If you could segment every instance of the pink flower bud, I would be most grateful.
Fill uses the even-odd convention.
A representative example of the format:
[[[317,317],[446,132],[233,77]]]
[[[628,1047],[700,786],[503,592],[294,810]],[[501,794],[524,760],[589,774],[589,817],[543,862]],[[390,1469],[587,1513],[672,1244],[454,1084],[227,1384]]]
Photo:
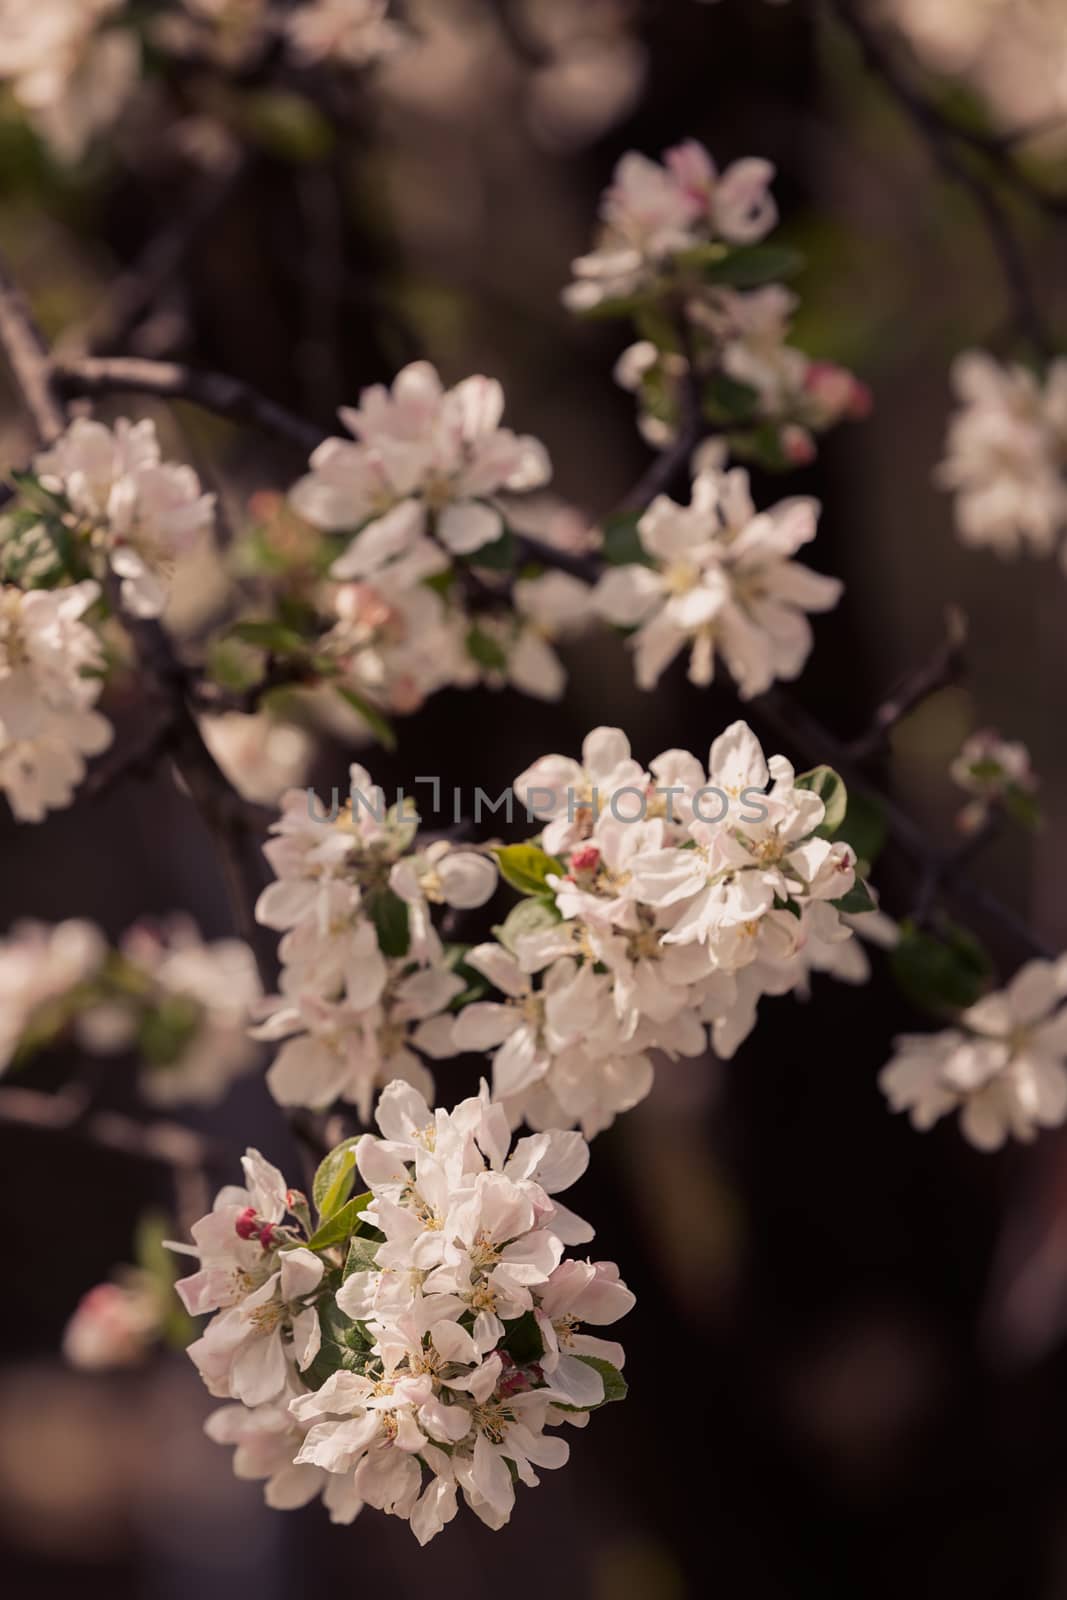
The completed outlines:
[[[276,1230],[274,1224],[268,1223],[264,1223],[258,1232],[259,1241],[263,1249],[267,1251],[273,1248],[274,1237]]]
[[[809,465],[816,457],[816,448],[812,436],[806,429],[794,424],[788,424],[780,431],[779,442],[786,459],[793,465],[798,466]]]
[[[235,1224],[235,1230],[239,1237],[245,1240],[250,1240],[258,1235],[259,1229],[259,1222],[254,1207],[247,1207],[237,1218]]]
[[[600,861],[600,849],[591,843],[579,847],[570,854],[570,866],[573,872],[591,872],[596,870]]]

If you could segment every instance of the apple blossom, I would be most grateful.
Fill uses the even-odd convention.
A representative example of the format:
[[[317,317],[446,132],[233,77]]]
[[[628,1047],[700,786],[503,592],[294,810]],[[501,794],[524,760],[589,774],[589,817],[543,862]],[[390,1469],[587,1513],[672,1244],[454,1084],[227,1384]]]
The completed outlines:
[[[54,444],[34,458],[33,467],[42,488],[59,499],[63,522],[86,547],[90,560],[99,552],[120,582],[122,605],[136,617],[156,617],[164,610],[173,565],[214,522],[215,495],[201,493],[199,479],[191,467],[163,461],[154,423],[147,419],[134,423],[119,418],[114,427],[80,416]]]
[[[713,680],[716,653],[721,655],[744,700],[766,691],[775,680],[797,678],[813,645],[806,613],[828,610],[836,604],[842,589],[839,580],[817,574],[792,559],[798,549],[814,537],[819,505],[810,499],[793,498],[757,514],[743,469],[721,472],[709,467],[694,478],[690,506],[680,506],[665,496],[658,497],[638,522],[638,533],[650,565],[633,564],[607,569],[594,591],[593,604],[608,621],[638,629],[632,639],[638,687],[650,690],[676,655],[690,647],[689,680],[703,687]]]
[[[123,20],[127,0],[2,0],[0,7],[0,79],[10,83],[15,100],[25,112],[29,121],[62,161],[77,162],[92,139],[112,123],[129,95],[138,71],[139,51],[132,29],[109,25]]]
[[[540,442],[499,427],[505,398],[498,382],[484,377],[471,377],[447,392],[431,364],[419,361],[403,369],[389,390],[377,385],[364,391],[357,408],[342,408],[341,419],[354,439],[330,438],[313,453],[308,474],[290,491],[293,507],[316,527],[355,536],[332,568],[336,578],[362,580],[419,551],[431,537],[447,556],[467,558],[499,538],[505,529],[499,495],[541,487],[551,475],[547,456]]]
[[[907,1111],[914,1126],[925,1131],[944,1115],[959,1109],[961,1129],[968,1141],[984,1151],[999,1148],[1008,1137],[1031,1141],[1039,1128],[1059,1126],[1067,1116],[1067,968],[1064,957],[1055,962],[1035,960],[1023,966],[1005,990],[987,995],[960,1014],[957,1026],[933,1035],[904,1035],[895,1040],[895,1053],[878,1080],[894,1111]]]

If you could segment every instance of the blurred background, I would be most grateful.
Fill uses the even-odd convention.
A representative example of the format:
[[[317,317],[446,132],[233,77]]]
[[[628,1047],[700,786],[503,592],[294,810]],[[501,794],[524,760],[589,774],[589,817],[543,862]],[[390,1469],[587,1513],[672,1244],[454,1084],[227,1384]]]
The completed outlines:
[[[133,1219],[148,1205],[176,1214],[170,1182],[149,1163],[32,1130],[0,1126],[8,1319],[0,1325],[0,1564],[8,1596],[277,1597],[347,1590],[667,1599],[712,1592],[754,1600],[899,1595],[1067,1598],[1067,1139],[983,1157],[948,1123],[922,1137],[888,1112],[875,1080],[896,1032],[920,1026],[875,958],[872,982],[859,990],[818,979],[810,1002],[764,1000],[758,1029],[733,1062],[665,1062],[649,1099],[602,1137],[573,1201],[639,1297],[623,1331],[631,1396],[573,1439],[571,1465],[520,1497],[511,1526],[494,1535],[465,1513],[423,1552],[401,1522],[368,1511],[349,1529],[330,1527],[320,1507],[272,1514],[200,1430],[212,1403],[180,1353],[127,1373],[91,1378],[63,1366],[58,1343],[77,1297],[131,1255]],[[756,477],[757,501],[803,491],[825,503],[813,564],[846,580],[845,602],[823,619],[799,696],[838,736],[857,736],[894,680],[937,648],[950,600],[971,618],[968,681],[935,697],[897,732],[884,774],[934,838],[950,843],[956,808],[945,771],[967,731],[990,724],[1028,744],[1042,782],[1043,831],[999,840],[973,869],[1059,948],[1067,942],[1064,576],[1036,560],[1006,567],[955,542],[948,499],[931,486],[950,404],[947,365],[961,347],[1012,350],[1011,307],[969,198],[945,183],[828,8],[743,0],[409,0],[410,44],[326,106],[270,90],[250,71],[170,64],[78,166],[60,165],[10,103],[0,123],[0,242],[58,346],[173,357],[240,376],[327,428],[336,408],[416,355],[433,359],[448,382],[484,370],[504,383],[508,422],[548,444],[559,498],[595,518],[616,503],[648,461],[627,396],[610,377],[626,330],[567,316],[558,295],[592,235],[597,200],[620,153],[700,139],[721,164],[752,153],[774,161],[783,239],[806,253],[796,343],[852,367],[874,390],[873,417],[828,436],[816,464],[784,480]],[[556,708],[505,691],[446,691],[400,725],[399,752],[365,757],[387,790],[427,772],[495,793],[541,752],[573,751],[596,723],[624,725],[641,760],[673,744],[703,752],[737,707],[727,689],[692,690],[680,664],[651,696],[636,693],[623,644],[600,638],[571,648],[568,698]],[[139,916],[189,910],[209,937],[230,931],[210,842],[163,770],[29,828],[5,821],[1,918],[91,916],[114,937]],[[1028,154],[1067,183],[1067,10],[1060,0],[884,0],[865,9],[953,108],[993,129],[1039,128]],[[292,482],[300,454],[181,407],[157,416],[176,452],[192,460],[238,526],[252,492]],[[254,1077],[210,1121],[231,1162],[251,1142],[297,1178],[301,1162]],[[1067,227],[1023,211],[1016,219],[1052,326],[1063,322]],[[204,211],[193,243],[162,262],[150,305],[120,298],[147,247],[194,206]],[[887,911],[907,914],[916,885],[890,847],[875,876]],[[2,374],[3,462],[19,466],[33,447]],[[316,786],[342,783],[349,754],[339,740],[318,756]],[[1022,955],[996,928],[982,928],[1005,977]],[[477,1076],[441,1070],[437,1090],[451,1103]],[[71,1066],[52,1058],[26,1075],[46,1088]],[[212,575],[199,572],[186,599],[193,623]]]

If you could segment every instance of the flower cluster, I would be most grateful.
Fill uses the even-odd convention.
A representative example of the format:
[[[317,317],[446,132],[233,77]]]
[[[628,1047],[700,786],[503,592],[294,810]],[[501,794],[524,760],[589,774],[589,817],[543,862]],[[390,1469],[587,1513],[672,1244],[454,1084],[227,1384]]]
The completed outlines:
[[[466,909],[484,904],[496,887],[497,871],[487,855],[440,840],[423,847],[416,842],[417,818],[409,805],[386,808],[384,796],[361,766],[351,767],[349,800],[326,819],[316,814],[306,790],[288,792],[266,853],[278,879],[263,892],[255,909],[258,921],[285,934],[278,947],[283,966],[279,995],[267,1002],[257,1038],[286,1041],[267,1075],[271,1090],[280,1104],[326,1107],[339,1098],[355,1103],[367,1121],[376,1089],[400,1077],[432,1095],[432,1083],[423,1058],[452,1054],[449,1007],[466,985],[452,969],[429,912],[434,904]]]
[[[138,1084],[144,1100],[158,1106],[219,1100],[235,1078],[250,1069],[258,1053],[248,1036],[248,1024],[261,991],[251,951],[237,939],[204,943],[189,918],[174,917],[163,928],[135,924],[112,951],[101,931],[88,921],[69,921],[53,927],[33,922],[18,923],[0,946],[0,1008],[3,1014],[0,1066],[6,1066],[17,1052],[24,1056],[50,1045],[71,1029],[82,1048],[100,1056],[133,1053],[143,1065]]]
[[[62,1343],[63,1356],[72,1367],[87,1371],[107,1371],[140,1364],[158,1340],[167,1307],[158,1287],[147,1275],[131,1268],[110,1281],[96,1285],[81,1298],[65,1328]]]
[[[139,72],[139,51],[132,29],[110,25],[122,19],[127,0],[2,0],[0,7],[0,79],[10,84],[15,99],[33,126],[63,161],[76,161],[94,136],[110,127],[125,102]]]
[[[311,598],[325,626],[316,651],[344,692],[386,711],[409,712],[445,685],[512,684],[531,694],[554,700],[564,691],[564,672],[552,643],[590,618],[589,586],[565,574],[551,572],[510,583],[499,573],[516,562],[507,516],[511,496],[544,486],[551,472],[543,445],[500,426],[504,397],[497,382],[477,375],[446,391],[432,366],[421,361],[402,370],[389,390],[376,386],[364,392],[359,407],[340,412],[353,439],[330,438],[311,456],[310,471],[290,492],[291,507],[316,529],[345,538],[329,568],[333,584],[320,585]]]
[[[327,64],[345,69],[362,68],[392,53],[404,42],[404,31],[388,17],[389,0],[298,0],[289,8],[279,8],[268,0],[181,0],[182,12],[159,19],[154,30],[157,43],[177,54],[206,58],[227,69],[244,68],[261,59],[271,42],[281,37],[295,66],[312,67]]]
[[[51,502],[41,517],[47,532],[58,522],[55,542],[73,540],[87,565],[102,579],[108,567],[119,581],[123,607],[136,617],[159,617],[166,603],[169,579],[176,562],[213,523],[215,496],[202,493],[197,475],[191,467],[163,461],[154,423],[148,419],[133,423],[121,418],[113,428],[89,418],[77,418],[55,444],[35,457],[33,467],[38,487]]]
[[[1027,747],[1020,742],[1006,740],[993,729],[983,729],[969,736],[951,765],[950,774],[954,782],[972,797],[959,813],[956,820],[960,831],[971,835],[983,827],[999,807],[1031,827],[1039,818],[1034,797],[1038,784]]]
[[[814,359],[789,343],[790,321],[799,300],[780,283],[744,292],[724,286],[706,286],[686,299],[688,354],[645,337],[626,349],[615,366],[615,377],[620,386],[637,395],[640,406],[638,426],[643,438],[659,449],[671,444],[677,434],[692,366],[700,386],[706,420],[724,430],[734,453],[756,455],[764,465],[780,468],[810,464],[816,454],[815,436],[845,420],[860,420],[870,414],[870,390],[847,369],[834,362]]]
[[[41,822],[48,811],[67,807],[86,772],[86,758],[98,754],[112,742],[111,724],[94,708],[101,690],[104,659],[98,635],[83,618],[99,597],[98,584],[88,580],[62,590],[26,590],[0,583],[0,784],[18,820]]]
[[[343,1146],[328,1157],[316,1179],[320,1225],[313,1232],[306,1203],[256,1151],[244,1157],[247,1188],[223,1190],[212,1213],[193,1228],[201,1269],[178,1285],[190,1313],[217,1312],[190,1352],[211,1394],[239,1402],[208,1419],[208,1434],[239,1449],[234,1465],[245,1475],[265,1478],[268,1503],[295,1507],[321,1494],[335,1521],[350,1521],[366,1504],[406,1519],[423,1545],[457,1514],[458,1496],[492,1529],[509,1521],[517,1482],[536,1487],[536,1468],[558,1468],[568,1459],[568,1444],[546,1428],[586,1424],[590,1410],[623,1394],[621,1346],[581,1331],[615,1322],[635,1303],[613,1264],[564,1258],[564,1247],[592,1239],[590,1227],[551,1197],[580,1177],[589,1156],[579,1134],[543,1133],[520,1140],[512,1152],[506,1117],[484,1092],[449,1112],[432,1112],[416,1090],[398,1081],[384,1090],[377,1117],[383,1138],[362,1137],[354,1156],[369,1192],[349,1201],[353,1151]]]
[[[870,409],[870,393],[849,371],[831,362],[814,360],[789,343],[790,322],[797,300],[778,280],[800,264],[790,251],[759,245],[778,219],[769,187],[775,169],[759,158],[736,162],[720,175],[706,149],[690,140],[666,152],[662,165],[632,151],[621,159],[600,207],[604,233],[596,251],[574,262],[575,280],[564,293],[565,303],[576,312],[632,317],[642,337],[621,356],[615,371],[620,384],[640,397],[640,432],[658,449],[672,442],[696,392],[704,421],[724,434],[732,452],[777,469],[809,463],[815,455],[814,436],[844,419],[864,417]]]
[[[894,1056],[882,1071],[879,1082],[894,1111],[907,1111],[914,1127],[926,1131],[944,1115],[959,1110],[961,1131],[972,1144],[985,1151],[999,1148],[1008,1137],[1031,1141],[1039,1129],[1062,1124],[1067,1115],[1067,961],[1034,960],[1023,967],[1005,990],[987,995],[959,1015],[958,1026],[930,1035],[903,1035],[896,1040]]]
[[[990,548],[1008,558],[1027,550],[1042,556],[1053,552],[1067,521],[1067,360],[1054,359],[1043,379],[1021,366],[1006,367],[984,352],[970,351],[957,358],[951,374],[959,405],[949,424],[945,457],[937,471],[937,483],[954,494],[956,526],[961,541],[969,546]],[[1067,566],[1067,547],[1061,547],[1061,561]]]
[[[799,780],[782,756],[767,762],[751,730],[737,722],[711,747],[707,771],[688,751],[666,751],[643,770],[619,729],[597,729],[586,738],[581,763],[559,756],[544,757],[516,780],[516,792],[546,821],[541,859],[500,855],[502,870],[544,875],[542,893],[516,910],[500,932],[506,946],[478,946],[465,957],[506,996],[501,1003],[475,1001],[459,1012],[455,1040],[462,1049],[497,1047],[492,1087],[513,1118],[538,1127],[579,1125],[589,1137],[646,1094],[653,1078],[649,1051],[694,1057],[707,1051],[706,1022],[719,1055],[730,1056],[754,1025],[759,997],[803,986],[813,964],[803,954],[813,942],[821,949],[852,936],[840,913],[871,905],[855,878],[855,856],[847,844],[824,837],[837,826],[816,788],[818,773]],[[839,780],[827,773],[826,800]]]
[[[596,250],[573,263],[575,280],[564,293],[564,302],[574,311],[589,311],[609,300],[627,298],[653,286],[675,256],[718,242],[725,246],[755,243],[765,237],[777,222],[777,210],[769,188],[775,172],[771,163],[754,157],[738,161],[719,174],[708,152],[692,139],[666,152],[662,165],[632,150],[621,158],[600,205],[602,232]]]
[[[694,479],[689,507],[658,496],[636,525],[646,564],[628,564],[606,570],[594,592],[594,607],[610,622],[638,629],[632,637],[638,686],[651,690],[668,664],[686,647],[690,648],[689,680],[704,687],[713,680],[716,654],[722,657],[744,700],[766,691],[776,679],[795,679],[802,671],[813,642],[806,613],[832,609],[843,590],[839,580],[814,573],[792,558],[815,535],[819,504],[808,498],[791,498],[757,514],[744,469],[705,469]]]

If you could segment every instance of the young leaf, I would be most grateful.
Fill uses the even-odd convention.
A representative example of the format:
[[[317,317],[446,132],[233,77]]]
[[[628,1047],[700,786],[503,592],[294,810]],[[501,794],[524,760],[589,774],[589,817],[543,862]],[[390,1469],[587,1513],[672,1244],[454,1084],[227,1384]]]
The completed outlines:
[[[342,1277],[344,1281],[355,1272],[372,1270],[376,1268],[379,1245],[377,1241],[357,1235],[350,1242],[343,1270]]]
[[[611,565],[651,564],[651,558],[641,543],[637,526],[639,519],[639,513],[626,513],[607,517],[601,525],[603,540],[602,552],[605,562]]]
[[[355,1168],[356,1148],[361,1136],[357,1135],[345,1140],[330,1152],[319,1165],[313,1180],[312,1196],[321,1222],[328,1220],[343,1206],[350,1196],[355,1182]]]
[[[410,945],[409,909],[406,903],[389,888],[377,891],[368,898],[367,906],[376,929],[380,949],[387,957],[400,958],[407,955]]]
[[[466,651],[477,664],[489,670],[502,672],[506,671],[508,663],[507,655],[499,643],[482,629],[475,625],[470,628],[466,636]]]
[[[939,937],[906,921],[901,927],[899,941],[890,958],[891,969],[902,992],[918,1007],[938,1015],[965,1009],[981,996],[992,970],[992,965],[983,947],[968,930],[951,923],[942,924]]]
[[[843,896],[831,902],[839,912],[849,915],[857,915],[877,909],[877,905],[866,884],[861,878],[857,877],[852,888]]]
[[[825,813],[823,821],[815,831],[817,836],[823,838],[832,838],[845,819],[848,805],[848,796],[844,782],[832,768],[822,765],[796,777],[796,787],[813,791],[823,802]]]
[[[851,845],[859,861],[865,863],[868,870],[872,867],[883,849],[888,834],[884,812],[877,803],[860,794],[848,795],[846,815],[837,830],[836,837]]]
[[[580,1355],[576,1358],[591,1367],[600,1374],[604,1384],[604,1398],[599,1404],[606,1404],[624,1399],[628,1392],[628,1386],[620,1371],[604,1359],[590,1356]]]
[[[336,684],[336,689],[341,698],[364,720],[379,744],[388,751],[395,751],[397,744],[396,734],[390,722],[380,711],[361,695],[347,686]]]
[[[308,1242],[308,1249],[321,1250],[348,1239],[366,1228],[359,1215],[372,1201],[373,1195],[368,1191],[348,1200],[329,1220],[322,1222]]]
[[[521,899],[510,911],[502,924],[492,929],[498,941],[514,954],[519,940],[541,932],[559,923],[561,915],[554,900],[541,897]]]
[[[804,257],[797,251],[781,246],[754,245],[735,247],[723,259],[706,261],[699,267],[706,282],[741,288],[754,288],[795,276],[805,266]]]
[[[274,620],[250,620],[237,623],[230,629],[227,636],[269,652],[274,655],[284,657],[303,654],[307,647],[304,639],[296,632],[282,623]]]
[[[494,848],[502,877],[524,895],[542,896],[550,891],[546,881],[548,874],[563,876],[565,869],[563,863],[536,845],[527,843]]]

